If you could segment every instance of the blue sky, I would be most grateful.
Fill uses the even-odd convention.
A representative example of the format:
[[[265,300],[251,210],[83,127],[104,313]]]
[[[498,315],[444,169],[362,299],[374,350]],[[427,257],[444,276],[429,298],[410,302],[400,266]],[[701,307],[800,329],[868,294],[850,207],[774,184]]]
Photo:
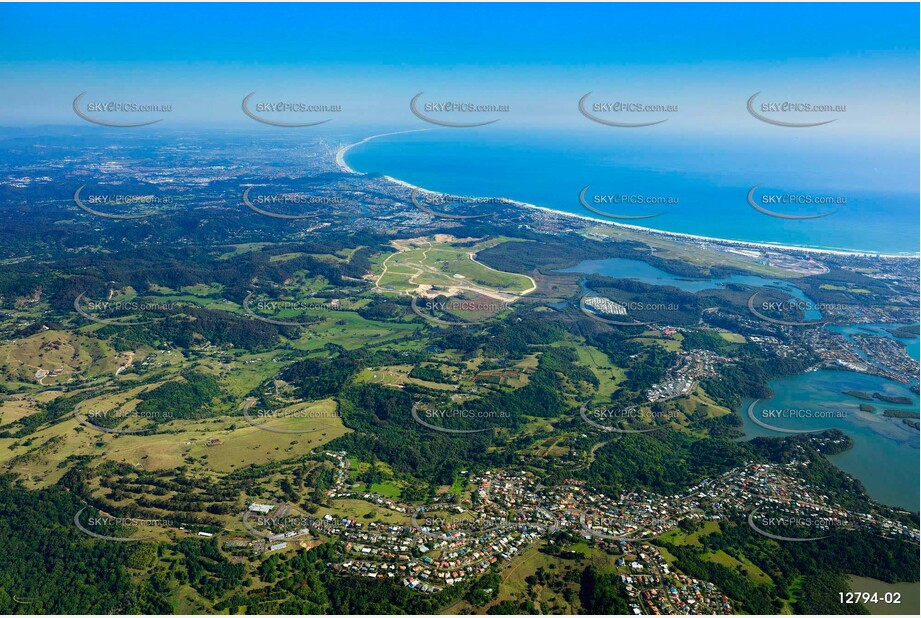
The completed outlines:
[[[559,66],[630,63],[651,64],[737,60],[772,63],[789,58],[834,58],[918,55],[917,5],[905,4],[642,4],[485,4],[307,4],[87,4],[70,3],[54,5],[4,4],[3,37],[4,59],[14,61],[176,62],[243,62],[270,66],[320,61],[334,64],[445,67],[466,65]]]
[[[575,101],[591,89],[602,100],[621,99],[680,105],[682,115],[669,124],[667,131],[755,134],[766,129],[745,113],[744,100],[760,89],[768,98],[846,104],[849,110],[825,134],[845,138],[916,144],[918,132],[918,6],[913,4],[709,4],[564,4],[522,5],[418,4],[248,5],[0,4],[0,74],[7,94],[3,125],[82,123],[70,108],[74,96],[86,90],[91,98],[172,104],[174,110],[160,126],[211,125],[254,126],[239,110],[242,97],[255,90],[267,100],[284,99],[343,105],[335,126],[368,125],[411,127],[420,124],[408,111],[408,99],[423,90],[437,98],[511,104],[504,126],[585,129],[587,121],[576,112]]]

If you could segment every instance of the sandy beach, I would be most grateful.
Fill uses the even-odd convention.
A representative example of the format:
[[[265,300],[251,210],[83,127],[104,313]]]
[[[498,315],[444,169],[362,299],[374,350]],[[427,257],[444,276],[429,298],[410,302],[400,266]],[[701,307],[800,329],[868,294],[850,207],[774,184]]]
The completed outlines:
[[[389,136],[427,131],[431,129],[425,128],[420,129],[416,129],[392,132],[370,136],[352,144],[345,145],[339,148],[336,154],[336,163],[340,170],[346,173],[355,174],[359,173],[350,167],[345,160],[346,153],[353,148],[376,139]],[[388,177],[386,178],[393,180]]]
[[[821,248],[765,242],[742,241],[660,230],[561,211],[508,198],[500,198],[513,205],[546,212],[558,216],[577,219],[607,226],[618,227],[645,234],[656,235],[681,240],[698,241],[751,249],[847,256],[877,257],[891,259],[919,259],[921,254],[889,254],[838,249]],[[424,128],[384,133],[370,136],[357,142],[340,147],[336,154],[336,164],[342,172],[352,174],[361,174],[348,165],[345,159],[347,152],[356,147],[379,138],[396,135],[427,131],[431,129]],[[382,175],[384,179],[396,185],[425,194],[442,194],[387,175]]]

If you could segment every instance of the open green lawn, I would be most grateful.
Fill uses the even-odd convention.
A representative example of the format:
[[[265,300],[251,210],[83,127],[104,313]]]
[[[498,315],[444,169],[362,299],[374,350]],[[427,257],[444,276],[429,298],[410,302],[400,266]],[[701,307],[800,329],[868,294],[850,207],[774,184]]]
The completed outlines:
[[[719,532],[719,522],[707,521],[700,528],[689,534],[685,533],[677,527],[662,535],[661,538],[674,545],[685,546],[683,545],[698,547],[702,547],[699,538],[705,535]]]
[[[292,344],[297,349],[308,351],[323,349],[328,342],[350,349],[355,349],[386,342],[392,342],[411,335],[420,327],[418,323],[398,323],[392,322],[384,323],[367,320],[356,313],[347,311],[336,311],[335,316],[302,329],[302,337]]]
[[[660,335],[646,337],[646,336],[637,337],[632,340],[634,340],[645,345],[660,345],[665,349],[671,352],[676,352],[681,350],[681,338],[667,338]]]
[[[385,482],[381,483],[373,483],[371,486],[371,491],[378,494],[394,499],[398,499],[401,494],[401,488],[392,482]]]
[[[442,289],[455,288],[478,289],[519,295],[533,290],[534,282],[527,276],[494,270],[474,259],[473,255],[477,252],[509,240],[504,238],[489,239],[471,246],[458,246],[450,241],[420,238],[401,242],[397,245],[400,251],[389,256],[378,265],[380,278],[376,284],[383,289],[412,290],[421,285]]]
[[[596,392],[596,397],[608,399],[617,389],[618,385],[626,379],[624,370],[611,362],[607,355],[596,348],[586,345],[581,345],[576,348],[580,362],[591,370],[599,381],[599,386]]]
[[[741,561],[731,556],[722,550],[715,552],[709,552],[704,556],[706,560],[720,564],[735,571],[743,573],[748,579],[757,584],[772,584],[771,578],[758,567],[748,560]]]

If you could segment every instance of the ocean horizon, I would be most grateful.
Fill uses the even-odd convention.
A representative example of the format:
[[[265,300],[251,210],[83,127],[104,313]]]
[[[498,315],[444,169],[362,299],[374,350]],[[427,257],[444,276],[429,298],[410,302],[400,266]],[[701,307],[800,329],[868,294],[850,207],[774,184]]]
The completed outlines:
[[[860,169],[860,162],[841,155],[835,144],[805,148],[806,155],[785,156],[783,144],[770,143],[760,152],[715,139],[705,144],[682,138],[671,141],[633,136],[619,137],[616,143],[590,134],[566,135],[538,135],[490,130],[484,129],[398,131],[369,136],[347,147],[339,162],[358,173],[379,174],[428,191],[467,196],[502,198],[563,213],[653,231],[772,246],[840,252],[917,257],[919,228],[917,165],[914,180],[899,152],[876,153],[873,169]],[[749,199],[762,208],[781,215],[777,217],[755,210]],[[820,167],[806,165],[809,158],[826,163]],[[783,218],[822,215],[811,219]],[[769,174],[759,169],[781,169]]]

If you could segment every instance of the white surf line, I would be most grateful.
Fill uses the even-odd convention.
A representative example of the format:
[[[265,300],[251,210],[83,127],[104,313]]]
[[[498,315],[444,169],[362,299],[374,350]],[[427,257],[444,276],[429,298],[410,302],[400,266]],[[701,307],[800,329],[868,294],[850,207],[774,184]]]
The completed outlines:
[[[365,138],[357,142],[340,147],[335,156],[336,163],[340,170],[346,173],[355,174],[359,173],[348,165],[345,161],[345,154],[353,148],[376,139],[389,136],[419,132],[433,130],[428,128],[416,129],[392,132],[374,135]]]
[[[787,245],[778,243],[736,240],[677,232],[668,231],[617,222],[558,210],[505,197],[501,199],[514,206],[539,210],[559,216],[578,219],[607,226],[627,229],[646,234],[656,235],[683,240],[696,240],[747,248],[793,252],[802,252],[826,255],[861,257],[876,257],[888,259],[908,259],[917,260],[921,255],[908,253],[891,254],[862,250],[853,250],[822,248],[797,245]],[[351,148],[381,137],[421,131],[427,131],[433,129],[415,129],[371,136],[353,144],[342,147],[337,153],[336,162],[342,172],[359,174],[345,163],[344,156]],[[444,192],[434,191],[388,175],[381,175],[384,179],[398,186],[428,194],[444,194]]]

